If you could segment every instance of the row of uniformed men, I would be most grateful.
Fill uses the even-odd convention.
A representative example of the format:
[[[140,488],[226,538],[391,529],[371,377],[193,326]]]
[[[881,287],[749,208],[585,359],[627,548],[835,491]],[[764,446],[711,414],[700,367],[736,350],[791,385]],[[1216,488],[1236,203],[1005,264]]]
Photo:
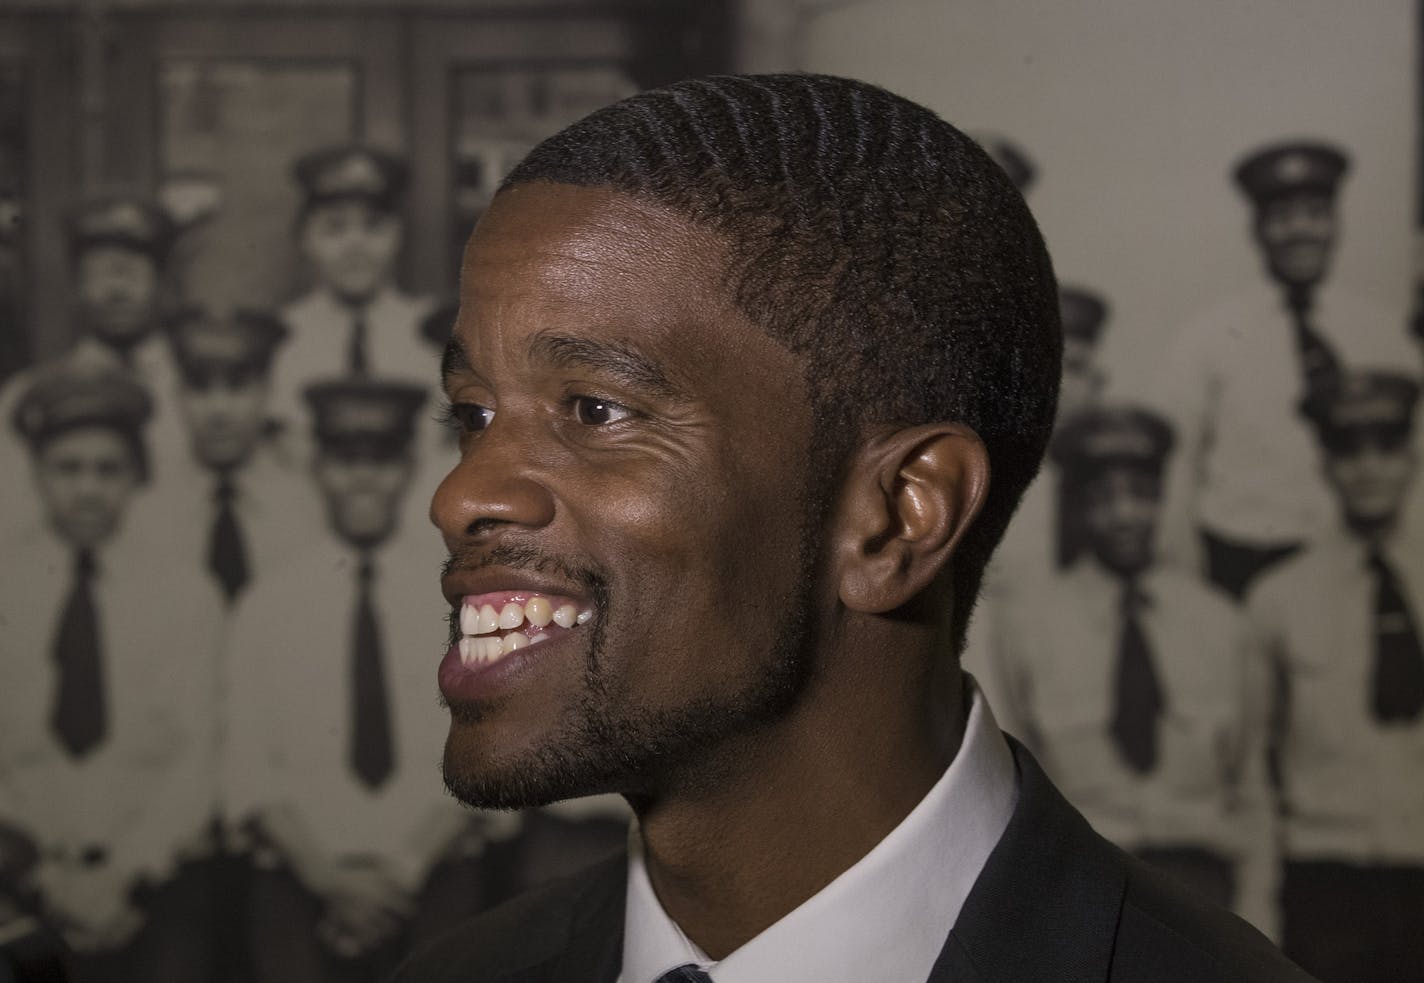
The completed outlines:
[[[1335,199],[1347,158],[1331,146],[1291,142],[1243,159],[1235,175],[1254,205],[1256,238],[1278,301],[1233,302],[1184,332],[1166,367],[1169,381],[1138,397],[1158,409],[1093,405],[1102,382],[1091,355],[1107,309],[1101,301],[1072,291],[1063,296],[1065,359],[1060,422],[1044,472],[1028,494],[990,571],[966,657],[1009,730],[1030,744],[1063,790],[1103,833],[1279,935],[1288,953],[1325,981],[1409,979],[1424,959],[1424,714],[1424,664],[1419,629],[1424,610],[1424,494],[1413,478],[1419,451],[1413,423],[1421,359],[1406,337],[1405,320],[1323,291],[1335,238]]]
[[[252,979],[380,978],[401,954],[412,930],[432,931],[483,901],[468,858],[511,824],[463,812],[443,791],[438,771],[445,719],[436,707],[435,673],[449,618],[435,578],[444,550],[423,516],[429,492],[455,455],[432,415],[438,347],[451,315],[398,291],[393,280],[401,165],[394,158],[355,147],[322,151],[297,164],[307,194],[299,231],[317,286],[277,315],[190,309],[159,319],[158,287],[169,231],[159,212],[141,199],[113,198],[86,204],[73,220],[74,267],[84,333],[67,356],[14,378],[0,394],[8,429],[0,440],[6,513],[0,520],[0,623],[6,624],[0,700],[0,843],[28,843],[34,863],[0,867],[0,909],[35,909],[73,948],[75,979],[219,979],[208,916],[246,933],[240,958]],[[257,860],[247,919],[213,909],[235,877],[216,857],[212,819],[220,811],[225,842]]]

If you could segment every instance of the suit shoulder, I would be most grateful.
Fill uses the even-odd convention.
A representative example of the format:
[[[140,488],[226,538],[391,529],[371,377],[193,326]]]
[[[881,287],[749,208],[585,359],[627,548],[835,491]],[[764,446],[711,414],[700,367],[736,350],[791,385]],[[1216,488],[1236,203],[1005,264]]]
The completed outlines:
[[[394,974],[390,983],[481,983],[531,968],[565,949],[575,928],[575,922],[584,914],[592,891],[607,887],[620,878],[627,859],[620,855],[525,893],[471,918],[416,949]]]
[[[1194,896],[1166,876],[1137,861],[1131,862],[1110,977],[1113,983],[1155,982],[1160,983],[1311,983],[1313,978],[1285,958],[1268,939],[1242,919]]]

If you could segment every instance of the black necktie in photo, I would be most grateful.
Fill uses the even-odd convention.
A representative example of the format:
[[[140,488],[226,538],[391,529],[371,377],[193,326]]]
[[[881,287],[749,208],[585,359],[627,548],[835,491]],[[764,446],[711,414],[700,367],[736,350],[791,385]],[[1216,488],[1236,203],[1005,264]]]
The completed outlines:
[[[1122,622],[1115,672],[1115,708],[1110,730],[1124,761],[1139,774],[1149,772],[1157,763],[1159,722],[1165,703],[1148,642],[1140,621],[1140,613],[1147,600],[1136,585],[1129,582],[1125,585],[1121,604]]]
[[[348,352],[348,370],[351,375],[364,376],[369,373],[368,348],[368,324],[366,318],[365,306],[354,308]]]
[[[354,622],[352,664],[353,719],[351,761],[356,774],[371,788],[379,787],[391,774],[395,761],[387,690],[384,673],[380,629],[372,598],[372,584],[375,574],[373,560],[364,556],[358,568],[358,588]]]
[[[1291,317],[1306,394],[1327,391],[1339,382],[1342,375],[1341,363],[1333,348],[1313,327],[1311,317],[1311,298],[1307,293],[1293,292],[1287,295],[1287,307]]]
[[[1418,719],[1424,707],[1424,657],[1416,624],[1400,589],[1396,574],[1381,554],[1372,551],[1368,561],[1375,578],[1375,657],[1372,682],[1372,711],[1379,722],[1408,722]]]
[[[685,964],[661,974],[654,983],[713,983],[712,978],[706,973],[693,964]]]
[[[58,685],[50,722],[60,741],[72,756],[81,757],[93,750],[102,740],[107,730],[103,654],[98,612],[93,593],[93,582],[96,569],[92,551],[80,548],[75,555],[73,584],[60,615],[56,630],[53,652],[58,678]]]
[[[234,505],[235,489],[230,475],[225,473],[219,477],[215,491],[216,511],[209,537],[208,566],[221,586],[227,601],[231,603],[248,583],[251,577],[246,545]]]

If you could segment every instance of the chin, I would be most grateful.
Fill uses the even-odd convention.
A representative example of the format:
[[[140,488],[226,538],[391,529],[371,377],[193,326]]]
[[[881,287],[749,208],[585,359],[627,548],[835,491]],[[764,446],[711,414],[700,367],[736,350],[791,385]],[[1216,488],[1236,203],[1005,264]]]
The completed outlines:
[[[580,764],[575,757],[562,753],[552,745],[536,746],[509,757],[491,754],[491,742],[476,735],[474,726],[453,719],[446,744],[442,766],[443,779],[448,791],[463,804],[478,809],[513,810],[543,807],[556,802],[615,790]]]

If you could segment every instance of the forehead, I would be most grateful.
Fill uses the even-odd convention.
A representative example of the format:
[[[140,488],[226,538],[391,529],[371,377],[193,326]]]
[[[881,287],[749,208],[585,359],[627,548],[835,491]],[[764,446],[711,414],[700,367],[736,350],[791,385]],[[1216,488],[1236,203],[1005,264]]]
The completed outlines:
[[[1272,216],[1303,211],[1318,212],[1332,211],[1334,207],[1333,197],[1317,191],[1304,190],[1275,196],[1263,202],[1260,211],[1263,216]]]
[[[61,459],[71,460],[78,458],[93,460],[121,457],[127,460],[130,456],[130,444],[124,435],[112,427],[95,424],[78,426],[63,431],[52,436],[45,441],[39,452],[42,459],[51,461]]]
[[[353,197],[331,199],[310,203],[303,212],[301,224],[302,229],[314,232],[322,232],[333,226],[358,224],[365,225],[380,223],[393,224],[396,216],[391,212],[366,199]]]
[[[1155,488],[1160,479],[1160,470],[1154,465],[1136,460],[1108,460],[1085,465],[1082,480],[1083,487],[1090,494],[1123,491],[1140,491]]]
[[[77,261],[82,270],[89,271],[97,268],[130,270],[155,267],[155,261],[150,254],[136,247],[117,243],[100,243],[87,244],[81,247],[77,255]]]
[[[461,276],[461,306],[455,330],[462,343],[477,356],[483,348],[525,345],[534,330],[624,338],[649,348],[672,343],[681,351],[771,342],[733,309],[725,287],[725,244],[719,236],[665,209],[610,190],[534,182],[501,192],[467,245]]]

